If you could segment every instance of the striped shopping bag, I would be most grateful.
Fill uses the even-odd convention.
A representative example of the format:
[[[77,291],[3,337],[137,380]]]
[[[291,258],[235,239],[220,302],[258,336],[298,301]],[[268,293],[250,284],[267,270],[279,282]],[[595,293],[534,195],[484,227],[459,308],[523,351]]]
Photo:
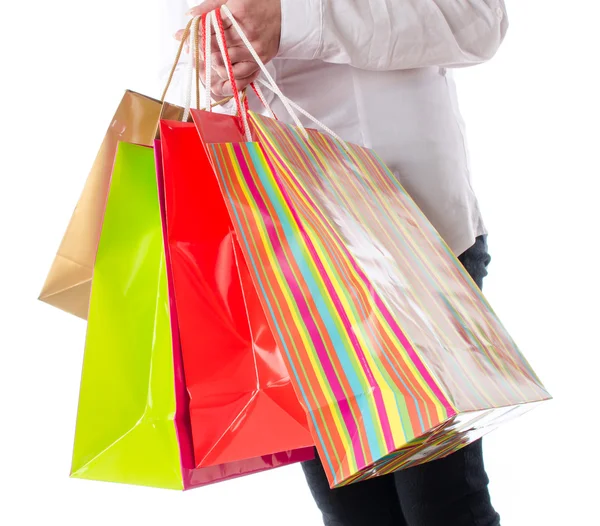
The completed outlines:
[[[238,117],[215,116],[205,111],[192,111],[193,118],[218,181],[236,236],[267,318],[288,369],[296,393],[306,411],[310,428],[332,488],[341,486],[442,457],[485,435],[503,421],[526,411],[551,398],[469,275],[383,162],[371,150],[346,143],[290,101],[281,92],[226,5],[222,9],[268,80],[262,83],[277,94],[297,126],[249,113],[234,87]],[[213,24],[228,71],[232,71],[218,10],[203,21]],[[219,139],[221,131],[239,125],[244,134],[237,143]],[[321,126],[327,133],[304,129],[294,108]],[[210,94],[210,75],[206,74],[207,90]],[[267,100],[256,90],[263,103]]]
[[[411,198],[374,152],[313,130],[305,130],[250,113],[254,142],[208,144],[207,148],[243,252],[300,399],[306,409],[315,442],[333,488],[440,458],[480,438],[504,421],[527,411],[551,398],[473,281]],[[206,112],[194,111],[193,116],[202,137],[211,122]]]

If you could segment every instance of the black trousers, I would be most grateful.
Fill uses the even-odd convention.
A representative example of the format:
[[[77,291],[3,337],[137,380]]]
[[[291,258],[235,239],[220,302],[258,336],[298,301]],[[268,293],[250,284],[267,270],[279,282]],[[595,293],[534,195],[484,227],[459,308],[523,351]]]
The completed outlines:
[[[318,459],[304,464],[303,468],[312,493],[323,515],[325,526],[499,526],[501,520],[492,505],[488,489],[489,481],[484,467],[482,443],[479,441],[446,458],[388,475],[334,490],[330,489],[322,464]],[[472,247],[458,258],[480,288],[487,273],[487,266],[490,261],[485,237],[480,237]]]

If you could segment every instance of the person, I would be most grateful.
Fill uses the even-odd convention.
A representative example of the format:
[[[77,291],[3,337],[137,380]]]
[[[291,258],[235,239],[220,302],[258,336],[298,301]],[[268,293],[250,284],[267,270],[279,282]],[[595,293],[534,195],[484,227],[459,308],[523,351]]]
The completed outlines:
[[[464,126],[459,110],[452,69],[482,63],[493,57],[504,39],[508,25],[504,0],[426,0],[229,0],[227,4],[284,94],[346,140],[375,150],[423,211],[480,287],[490,261],[486,238],[487,234],[471,181]],[[498,526],[501,521],[491,502],[481,440],[444,459],[332,491],[319,460],[303,465],[307,480],[327,526]],[[191,15],[200,15],[222,6],[226,0],[208,0],[195,7],[184,0],[163,0],[163,38],[168,39],[185,25]],[[243,89],[259,76],[259,69],[225,16],[225,33],[238,89]],[[212,91],[215,101],[232,93],[222,59],[214,54]],[[177,42],[163,44],[165,75],[171,68]],[[281,119],[287,112],[271,93],[267,101]],[[258,100],[252,100],[251,109],[263,111]],[[178,65],[176,80],[181,78],[185,63]]]

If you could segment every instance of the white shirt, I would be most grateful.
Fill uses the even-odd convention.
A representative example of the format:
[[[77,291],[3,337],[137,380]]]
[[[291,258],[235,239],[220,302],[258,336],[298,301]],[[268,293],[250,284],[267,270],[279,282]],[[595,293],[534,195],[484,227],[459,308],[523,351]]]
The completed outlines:
[[[508,24],[503,0],[282,0],[282,29],[279,55],[268,67],[284,94],[348,141],[374,149],[389,167],[456,254],[464,253],[485,230],[477,200],[472,188],[463,121],[459,111],[455,85],[449,68],[478,64],[491,58],[503,40]],[[176,47],[172,35],[186,24],[185,12],[199,0],[163,0],[164,77],[172,65]],[[268,101],[279,118],[286,120],[286,110],[274,97]],[[256,100],[254,111],[263,110]],[[178,69],[178,76],[186,68],[182,65]]]

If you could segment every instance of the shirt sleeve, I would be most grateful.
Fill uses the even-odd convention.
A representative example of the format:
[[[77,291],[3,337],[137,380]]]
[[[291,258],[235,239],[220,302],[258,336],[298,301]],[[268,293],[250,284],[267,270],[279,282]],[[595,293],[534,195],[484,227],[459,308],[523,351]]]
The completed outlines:
[[[433,66],[458,67],[481,63],[491,58],[497,51],[504,38],[508,25],[504,0],[282,0],[282,25],[279,57],[308,60],[315,59],[338,64],[348,64],[361,69],[385,71]]]

